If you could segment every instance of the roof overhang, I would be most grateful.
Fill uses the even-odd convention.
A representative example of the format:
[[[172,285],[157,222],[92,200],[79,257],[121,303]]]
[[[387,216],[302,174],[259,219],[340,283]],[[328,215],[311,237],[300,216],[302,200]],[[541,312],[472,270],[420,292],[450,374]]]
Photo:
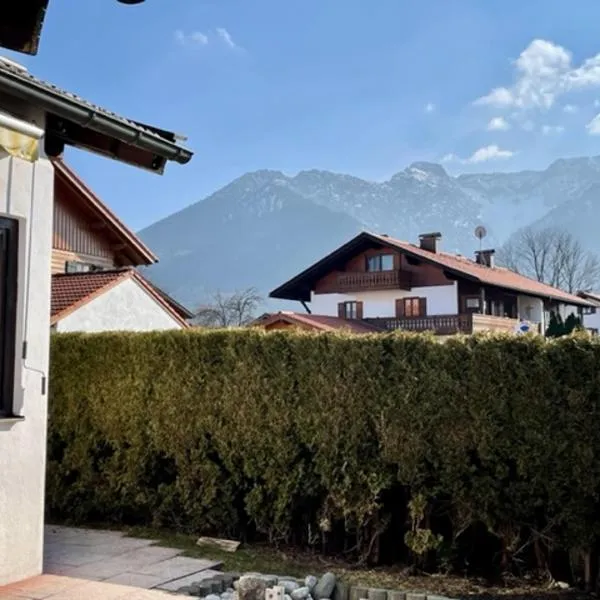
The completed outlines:
[[[315,283],[322,277],[342,264],[348,257],[374,246],[384,247],[384,245],[378,237],[367,232],[362,232],[302,272],[271,292],[268,297],[280,299],[307,302],[311,301],[311,292]]]
[[[52,85],[30,75],[26,70],[4,63],[0,69],[0,90],[40,109],[46,113],[46,126],[45,149],[47,154],[52,157],[60,156],[63,152],[65,144],[91,151],[157,173],[162,173],[167,162],[172,160],[184,165],[191,160],[193,153],[177,143],[177,135],[162,129],[126,119],[92,104],[75,95],[59,89]]]
[[[2,17],[0,21],[0,46],[19,52],[32,55],[37,55],[43,23],[49,0],[14,0],[6,3],[2,8]]]

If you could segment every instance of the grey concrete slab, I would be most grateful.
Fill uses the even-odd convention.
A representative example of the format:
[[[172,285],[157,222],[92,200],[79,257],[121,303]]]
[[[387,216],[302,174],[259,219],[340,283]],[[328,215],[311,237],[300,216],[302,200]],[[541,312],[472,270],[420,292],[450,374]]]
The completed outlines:
[[[136,573],[154,575],[162,577],[164,581],[168,581],[217,567],[221,565],[218,561],[214,561],[179,556],[135,570]]]
[[[134,573],[129,573],[127,572],[105,580],[106,583],[111,583],[147,589],[155,588],[161,582],[160,578],[150,575],[145,575]]]
[[[181,550],[156,546],[154,541],[127,537],[117,532],[104,532],[95,530],[77,529],[50,526],[46,528],[44,555],[44,571],[49,574],[66,576],[84,580],[109,582],[147,589],[156,588],[175,591],[186,584],[182,579],[191,576],[195,581],[218,574],[221,563],[217,561],[189,558],[180,556]]]
[[[197,573],[173,580],[161,583],[156,586],[159,589],[167,591],[176,591],[182,587],[188,586],[197,581],[200,581],[214,577],[216,575],[222,574],[222,572],[209,569]]]

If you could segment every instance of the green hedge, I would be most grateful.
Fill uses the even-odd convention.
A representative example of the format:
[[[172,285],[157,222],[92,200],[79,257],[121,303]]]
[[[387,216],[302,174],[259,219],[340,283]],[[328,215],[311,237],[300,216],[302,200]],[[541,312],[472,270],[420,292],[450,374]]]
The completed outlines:
[[[471,570],[491,564],[504,568],[525,565],[553,568],[563,551],[579,550],[593,560],[600,532],[600,343],[584,335],[551,341],[529,336],[457,337],[440,344],[435,338],[418,335],[345,336],[242,330],[173,332],[144,334],[57,334],[52,337],[47,505],[49,516],[74,522],[111,521],[172,527],[184,531],[289,543],[377,562],[409,560],[425,565]]]

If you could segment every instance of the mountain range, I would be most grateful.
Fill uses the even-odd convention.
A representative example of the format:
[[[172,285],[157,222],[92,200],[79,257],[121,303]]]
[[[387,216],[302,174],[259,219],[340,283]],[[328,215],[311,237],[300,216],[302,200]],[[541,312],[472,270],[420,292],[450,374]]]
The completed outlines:
[[[146,275],[178,299],[192,308],[207,301],[215,291],[230,292],[254,286],[266,296],[269,291],[362,230],[384,233],[409,241],[416,241],[420,233],[434,231],[443,232],[442,248],[471,256],[480,245],[473,232],[476,226],[484,225],[488,233],[484,247],[498,247],[519,229],[528,225],[558,227],[573,233],[589,250],[600,253],[600,237],[597,229],[600,212],[600,157],[558,159],[543,171],[449,175],[440,164],[417,161],[385,182],[367,181],[353,176],[317,170],[303,171],[292,177],[278,171],[263,170],[245,174],[206,198],[143,229],[138,235],[160,256],[160,263],[145,270]]]

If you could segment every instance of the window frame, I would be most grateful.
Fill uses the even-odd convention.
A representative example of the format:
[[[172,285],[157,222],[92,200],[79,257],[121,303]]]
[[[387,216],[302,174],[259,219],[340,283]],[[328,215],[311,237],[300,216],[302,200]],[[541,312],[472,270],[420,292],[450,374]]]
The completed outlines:
[[[410,296],[399,298],[396,301],[396,318],[405,318],[409,319],[414,318],[422,318],[427,317],[427,297]],[[413,309],[416,305],[416,315],[413,310]],[[409,310],[406,309],[410,306]]]
[[[383,253],[379,254],[366,257],[366,271],[371,273],[376,272],[388,272],[394,270],[394,254],[390,253]],[[391,267],[383,269],[383,259],[389,257],[391,260]],[[376,268],[371,268],[371,261],[376,261]]]
[[[18,305],[19,234],[19,221],[12,218],[0,216],[0,418],[9,418],[14,416],[14,403]]]
[[[65,261],[65,274],[85,273],[89,273],[96,272],[104,270],[103,268],[93,263],[86,262],[82,261],[73,260],[71,261]]]
[[[358,301],[344,301],[343,304],[343,314],[345,319],[350,320],[358,320]],[[352,306],[354,310],[349,312],[347,307]]]

